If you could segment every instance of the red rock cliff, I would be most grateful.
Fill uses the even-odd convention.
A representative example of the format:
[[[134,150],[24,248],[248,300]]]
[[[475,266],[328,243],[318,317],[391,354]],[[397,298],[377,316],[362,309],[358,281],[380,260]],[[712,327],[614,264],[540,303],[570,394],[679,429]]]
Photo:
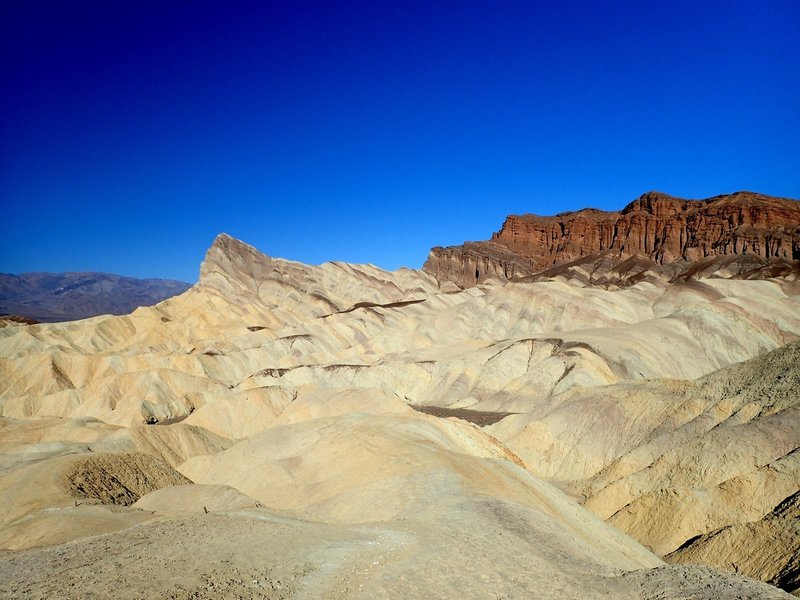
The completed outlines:
[[[750,254],[764,258],[800,259],[800,201],[747,192],[742,192],[699,200],[688,200],[650,191],[629,204],[620,213],[588,209],[546,217],[533,215],[509,216],[490,241],[466,243],[462,246],[433,248],[423,268],[432,273],[441,281],[452,281],[465,288],[489,278],[509,279],[536,273],[556,265],[601,252],[608,252],[620,258],[640,254],[661,265],[681,260],[691,263],[711,255]]]

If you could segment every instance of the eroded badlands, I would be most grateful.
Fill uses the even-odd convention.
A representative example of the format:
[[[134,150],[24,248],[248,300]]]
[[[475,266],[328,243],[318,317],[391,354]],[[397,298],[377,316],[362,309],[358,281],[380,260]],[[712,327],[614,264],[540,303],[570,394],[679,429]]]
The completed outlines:
[[[418,270],[383,271],[373,266],[329,263],[316,267],[268,257],[242,242],[221,234],[206,254],[198,284],[180,296],[124,316],[45,325],[9,325],[0,330],[0,589],[2,597],[125,598],[782,598],[789,591],[798,590],[800,451],[800,283],[796,272],[743,280],[722,267],[675,282],[642,261],[638,277],[621,285],[591,283],[597,263],[580,263],[533,281],[487,281],[465,290]]]

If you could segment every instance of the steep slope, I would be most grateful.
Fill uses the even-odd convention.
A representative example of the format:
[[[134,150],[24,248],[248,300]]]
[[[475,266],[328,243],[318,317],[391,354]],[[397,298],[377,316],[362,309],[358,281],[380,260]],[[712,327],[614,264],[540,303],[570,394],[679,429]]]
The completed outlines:
[[[509,216],[490,241],[466,243],[462,246],[433,248],[423,268],[439,279],[467,287],[491,278],[504,280],[532,275],[561,264],[602,253],[619,261],[627,257],[639,255],[657,265],[676,264],[671,275],[682,273],[699,260],[722,256],[745,255],[759,258],[764,266],[791,261],[790,268],[800,271],[800,201],[747,192],[741,192],[699,200],[687,200],[656,192],[649,192],[630,203],[620,212],[610,212],[588,209],[546,217],[534,215]]]
[[[104,273],[71,273],[25,273],[18,275],[0,274],[0,314],[18,315],[43,322],[78,320],[102,314],[124,315],[141,306],[149,306],[186,291],[191,284],[167,279],[139,279]]]

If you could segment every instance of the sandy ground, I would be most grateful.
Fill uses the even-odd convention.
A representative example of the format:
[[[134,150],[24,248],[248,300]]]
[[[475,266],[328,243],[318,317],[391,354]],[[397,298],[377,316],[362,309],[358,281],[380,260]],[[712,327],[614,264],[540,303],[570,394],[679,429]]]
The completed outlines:
[[[47,598],[54,599],[103,598],[138,599],[311,598],[486,598],[503,599],[624,598],[637,599],[698,598],[790,598],[776,588],[702,567],[668,566],[625,573],[585,561],[576,561],[571,551],[537,550],[535,532],[507,506],[490,501],[451,510],[436,522],[425,520],[358,526],[325,525],[291,519],[260,509],[159,519],[121,531],[47,548],[0,554],[0,594],[4,598]]]

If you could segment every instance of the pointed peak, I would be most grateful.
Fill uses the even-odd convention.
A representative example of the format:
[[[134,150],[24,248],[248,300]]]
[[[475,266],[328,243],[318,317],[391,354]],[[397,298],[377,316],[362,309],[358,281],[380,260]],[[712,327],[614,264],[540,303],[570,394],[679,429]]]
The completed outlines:
[[[216,248],[225,251],[226,253],[232,251],[238,253],[244,252],[247,253],[255,252],[261,254],[256,248],[224,232],[222,232],[216,236],[209,250],[209,251]]]
[[[235,240],[236,238],[225,232],[220,232],[222,233],[217,234],[212,244],[214,246],[220,245],[225,243],[229,240]]]
[[[224,281],[237,281],[247,287],[252,287],[254,281],[260,279],[264,274],[272,269],[271,259],[252,246],[226,233],[220,233],[214,240],[207,252],[200,268],[200,282],[219,286]]]

